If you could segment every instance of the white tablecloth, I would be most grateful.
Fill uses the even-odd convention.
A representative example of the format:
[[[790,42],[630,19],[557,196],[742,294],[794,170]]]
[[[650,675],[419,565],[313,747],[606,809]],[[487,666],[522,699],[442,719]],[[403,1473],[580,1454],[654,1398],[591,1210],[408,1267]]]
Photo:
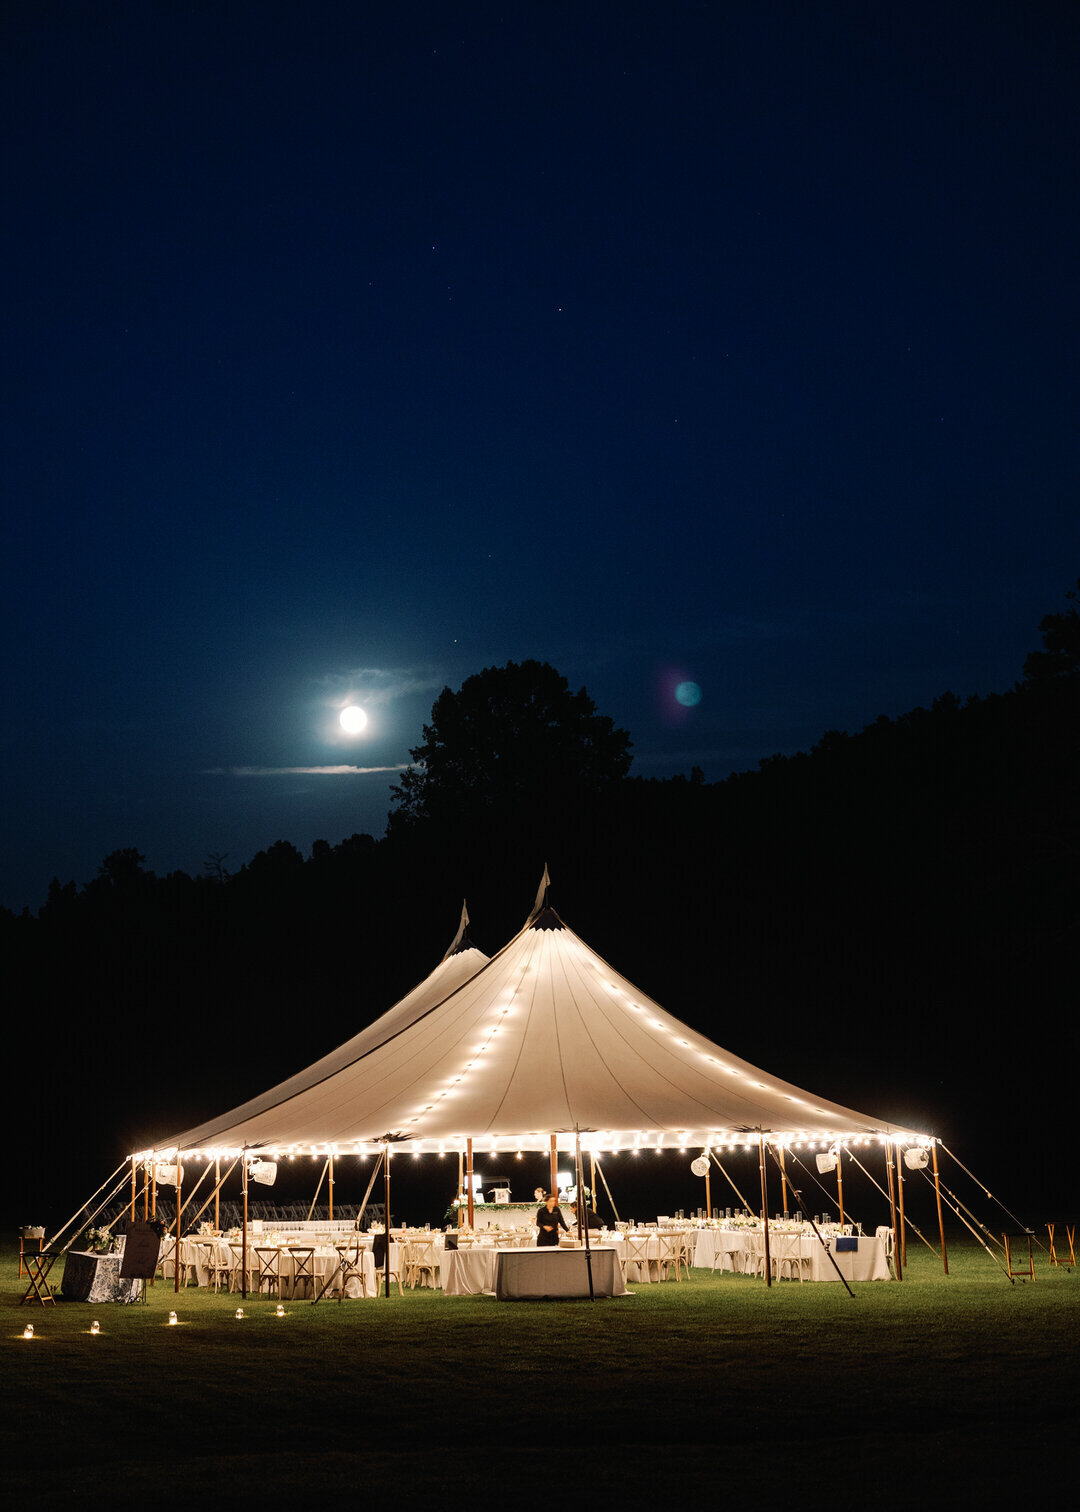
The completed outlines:
[[[444,1250],[439,1257],[441,1287],[446,1295],[474,1295],[495,1290],[495,1277],[497,1256],[502,1252],[493,1247],[474,1246],[467,1249]]]
[[[856,1248],[837,1251],[837,1235],[825,1235],[825,1242],[837,1262],[834,1267],[824,1246],[815,1234],[770,1231],[770,1257],[774,1276],[796,1275],[799,1268],[804,1279],[822,1282],[838,1282],[841,1274],[847,1281],[891,1280],[883,1241],[873,1236],[860,1236],[855,1241]],[[763,1230],[743,1231],[747,1255],[746,1268],[752,1272],[763,1267],[764,1235]]]
[[[547,1298],[577,1298],[589,1296],[589,1278],[584,1249],[538,1248],[504,1249],[496,1252],[494,1291],[499,1300],[537,1300]],[[593,1295],[599,1297],[624,1295],[626,1290],[616,1249],[612,1246],[591,1249]]]

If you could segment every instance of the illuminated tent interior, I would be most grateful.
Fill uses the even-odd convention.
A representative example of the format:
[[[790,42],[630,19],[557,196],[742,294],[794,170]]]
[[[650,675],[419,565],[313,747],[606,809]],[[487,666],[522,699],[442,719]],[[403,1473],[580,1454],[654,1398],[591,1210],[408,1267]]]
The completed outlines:
[[[584,1150],[714,1148],[751,1139],[782,1145],[862,1142],[931,1143],[929,1136],[844,1107],[785,1082],[728,1052],[666,1012],[602,959],[546,905],[546,874],[533,912],[521,931],[489,961],[460,935],[438,969],[395,1007],[337,1050],[264,1094],[140,1153],[138,1159],[171,1157],[178,1151],[218,1160],[245,1150],[267,1156],[375,1153],[389,1140],[408,1153],[461,1151],[469,1140],[485,1151],[547,1151],[552,1135],[578,1134]]]

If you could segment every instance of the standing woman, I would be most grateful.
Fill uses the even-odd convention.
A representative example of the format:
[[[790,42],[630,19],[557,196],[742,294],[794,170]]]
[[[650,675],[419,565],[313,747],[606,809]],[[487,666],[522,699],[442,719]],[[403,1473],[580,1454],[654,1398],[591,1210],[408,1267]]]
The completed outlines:
[[[559,1229],[569,1233],[569,1229],[557,1204],[556,1194],[549,1192],[538,1211],[536,1221],[538,1229],[537,1245],[541,1247],[557,1246],[559,1242]]]

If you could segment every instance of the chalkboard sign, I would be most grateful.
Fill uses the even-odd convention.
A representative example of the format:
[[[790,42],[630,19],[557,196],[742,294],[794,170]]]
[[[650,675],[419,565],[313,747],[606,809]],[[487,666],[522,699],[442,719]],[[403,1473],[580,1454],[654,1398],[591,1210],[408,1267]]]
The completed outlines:
[[[128,1225],[120,1272],[121,1278],[128,1279],[140,1278],[148,1280],[154,1277],[158,1263],[160,1244],[160,1237],[156,1230],[142,1220],[136,1220]]]

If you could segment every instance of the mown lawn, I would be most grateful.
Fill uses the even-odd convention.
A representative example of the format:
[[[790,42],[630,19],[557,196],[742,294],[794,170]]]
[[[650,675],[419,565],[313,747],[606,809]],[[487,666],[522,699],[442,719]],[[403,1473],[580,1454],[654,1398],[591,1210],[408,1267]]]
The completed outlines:
[[[636,1288],[633,1297],[607,1302],[506,1304],[419,1291],[374,1302],[288,1304],[285,1319],[273,1317],[275,1303],[249,1299],[242,1323],[234,1318],[237,1299],[156,1285],[146,1306],[20,1306],[15,1247],[0,1245],[0,1295],[5,1486],[41,1506],[108,1498],[113,1504],[200,1505],[208,1492],[223,1504],[267,1506],[286,1496],[306,1505],[390,1490],[396,1500],[443,1491],[532,1507],[550,1501],[551,1484],[575,1495],[582,1481],[623,1495],[628,1505],[704,1491],[728,1497],[788,1494],[804,1507],[858,1498],[917,1497],[921,1507],[1034,1495],[1075,1480],[1080,1276],[1039,1263],[1036,1282],[1013,1286],[980,1248],[956,1242],[948,1280],[929,1252],[913,1253],[904,1283],[857,1286],[854,1300],[839,1285],[778,1284],[697,1272],[687,1282]],[[27,1320],[36,1326],[33,1342],[19,1337]],[[182,1326],[164,1323],[175,1304]]]

